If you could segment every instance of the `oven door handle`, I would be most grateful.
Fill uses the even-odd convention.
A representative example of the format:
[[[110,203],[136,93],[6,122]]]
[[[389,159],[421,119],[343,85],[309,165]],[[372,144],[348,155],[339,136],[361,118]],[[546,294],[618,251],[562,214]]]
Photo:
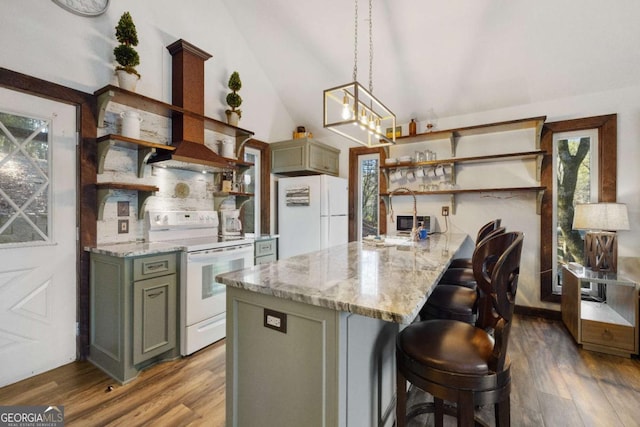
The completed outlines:
[[[251,250],[251,243],[246,245],[238,246],[234,246],[222,248],[210,249],[201,251],[197,251],[188,253],[188,259],[191,261],[196,261],[202,259],[210,258],[215,255],[223,253],[236,251],[241,250]]]

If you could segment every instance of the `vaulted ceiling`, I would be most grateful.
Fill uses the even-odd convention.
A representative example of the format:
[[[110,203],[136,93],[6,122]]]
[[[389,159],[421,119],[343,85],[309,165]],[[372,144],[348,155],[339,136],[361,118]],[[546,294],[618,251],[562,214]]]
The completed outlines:
[[[611,2],[600,0],[373,0],[373,90],[375,95],[396,113],[399,123],[407,123],[412,116],[424,121],[429,108],[442,118],[633,86],[637,85],[640,73],[640,3],[636,0],[618,0]],[[318,132],[322,125],[322,90],[352,81],[354,58],[354,2],[350,0],[224,0],[230,13],[295,122]],[[369,80],[368,0],[359,0],[358,80],[367,88]]]

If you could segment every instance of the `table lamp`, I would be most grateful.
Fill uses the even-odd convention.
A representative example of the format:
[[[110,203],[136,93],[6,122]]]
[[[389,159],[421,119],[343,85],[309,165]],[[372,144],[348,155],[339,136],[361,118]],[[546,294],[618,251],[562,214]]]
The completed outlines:
[[[627,209],[626,205],[617,203],[594,203],[592,204],[577,204],[575,208],[572,228],[576,230],[587,230],[584,241],[585,266],[593,271],[606,272],[617,272],[617,230],[629,230],[629,225]]]

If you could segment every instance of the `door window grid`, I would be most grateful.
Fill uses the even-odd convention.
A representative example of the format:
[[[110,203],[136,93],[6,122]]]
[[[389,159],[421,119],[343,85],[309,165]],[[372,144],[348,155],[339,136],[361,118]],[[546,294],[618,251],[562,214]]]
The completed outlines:
[[[33,243],[50,243],[50,150],[51,124],[49,120],[28,117],[0,111],[0,245],[9,245]]]

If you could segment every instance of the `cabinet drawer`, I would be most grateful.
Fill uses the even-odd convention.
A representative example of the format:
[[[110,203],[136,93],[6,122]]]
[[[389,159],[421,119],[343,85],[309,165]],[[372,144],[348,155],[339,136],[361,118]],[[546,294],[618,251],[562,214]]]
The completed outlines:
[[[270,240],[261,240],[255,242],[255,256],[257,257],[269,255],[275,255],[276,251],[276,242],[275,238]]]
[[[176,255],[172,253],[170,254],[166,254],[154,256],[137,258],[133,260],[133,279],[134,281],[170,274],[174,274],[176,271]]]
[[[587,320],[582,320],[582,342],[595,344],[627,350],[633,352],[635,347],[635,343],[634,328],[630,326],[626,326],[599,322]]]
[[[255,258],[255,265],[257,265],[267,263],[274,261],[278,260],[277,259],[275,254],[271,254],[271,255],[262,256],[258,257]]]

